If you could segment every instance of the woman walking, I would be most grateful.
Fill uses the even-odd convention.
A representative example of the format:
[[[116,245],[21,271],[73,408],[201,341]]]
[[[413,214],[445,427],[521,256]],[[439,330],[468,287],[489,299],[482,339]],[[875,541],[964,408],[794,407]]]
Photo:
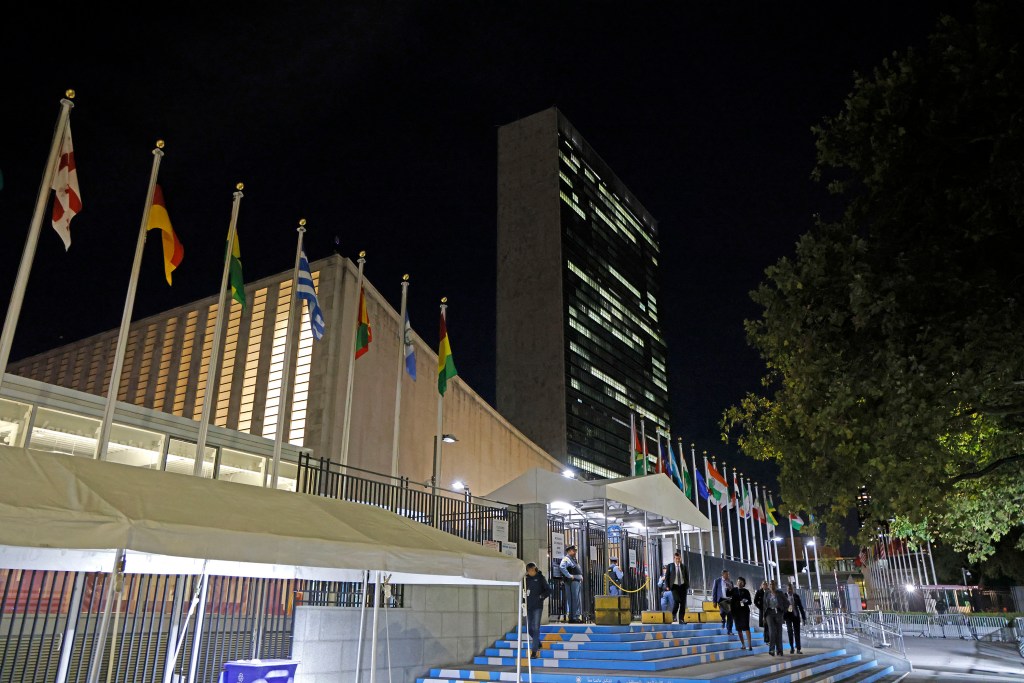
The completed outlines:
[[[745,577],[738,577],[736,586],[730,590],[730,597],[732,605],[731,610],[735,629],[743,650],[744,632],[746,636],[746,649],[752,651],[752,644],[749,620],[750,616],[750,606],[752,599],[750,592],[746,587]]]

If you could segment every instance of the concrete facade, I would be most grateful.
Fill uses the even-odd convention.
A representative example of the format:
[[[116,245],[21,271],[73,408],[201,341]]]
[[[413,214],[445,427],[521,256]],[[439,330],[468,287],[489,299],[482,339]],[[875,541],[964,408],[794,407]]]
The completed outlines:
[[[513,587],[427,586],[405,586],[405,607],[401,609],[379,609],[376,680],[413,681],[427,674],[431,667],[466,664],[506,633],[515,630],[517,590]],[[360,609],[351,607],[298,607],[295,611],[292,658],[299,661],[295,683],[330,683],[353,679],[360,632]],[[373,610],[367,607],[363,631],[362,680],[369,680]],[[390,679],[388,672],[389,649],[391,669]]]
[[[362,279],[373,337],[368,352],[354,360],[358,267],[351,261],[336,254],[310,264],[318,283],[318,299],[327,324],[323,339],[313,341],[304,305],[295,326],[291,381],[295,397],[290,411],[281,410],[281,373],[291,295],[291,271],[246,284],[248,306],[244,312],[236,302],[230,306],[223,336],[222,363],[213,393],[216,403],[211,412],[211,424],[274,439],[278,415],[286,412],[285,440],[326,458],[374,472],[391,473],[396,389],[400,371],[402,384],[397,474],[423,484],[431,477],[438,404],[436,339],[411,335],[417,359],[417,382],[405,375],[400,353],[404,345],[400,316],[368,279]],[[133,323],[118,392],[121,401],[198,420],[202,411],[217,301],[213,296]],[[437,484],[447,488],[456,478],[469,483],[474,491],[491,491],[534,466],[560,472],[561,464],[511,424],[457,377],[443,399],[443,432],[457,435],[458,443],[444,445]],[[102,396],[109,385],[117,334],[116,329],[10,364],[9,373]],[[448,309],[448,328],[456,364],[459,358],[460,332],[458,309]],[[353,369],[350,433],[346,455],[344,418],[350,365]],[[414,312],[410,319],[421,329],[437,330],[439,308],[430,317]]]

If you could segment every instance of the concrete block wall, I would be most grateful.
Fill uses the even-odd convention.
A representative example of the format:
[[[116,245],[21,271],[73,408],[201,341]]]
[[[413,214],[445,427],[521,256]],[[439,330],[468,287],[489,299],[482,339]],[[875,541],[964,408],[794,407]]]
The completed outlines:
[[[376,681],[388,682],[388,655],[390,639],[391,680],[395,682],[411,682],[428,673],[432,667],[466,664],[506,633],[516,627],[516,587],[436,586],[410,585],[405,587],[406,608],[380,609],[378,617],[377,668]],[[359,636],[360,609],[352,607],[297,607],[295,613],[292,657],[300,662],[296,672],[296,683],[332,683],[353,679]],[[373,610],[367,607],[361,667],[364,681],[369,681]]]

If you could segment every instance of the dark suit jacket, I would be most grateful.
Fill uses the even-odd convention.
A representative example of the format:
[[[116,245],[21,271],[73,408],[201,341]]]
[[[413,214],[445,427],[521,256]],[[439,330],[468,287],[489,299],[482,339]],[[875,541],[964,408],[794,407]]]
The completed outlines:
[[[675,565],[674,562],[665,566],[665,575],[666,587],[670,587],[674,586],[676,582],[675,575]],[[688,587],[689,583],[688,576],[688,570],[685,564],[681,564],[682,583]]]
[[[807,618],[800,594],[794,593],[790,596],[791,603],[794,611],[785,613],[784,618],[787,620],[791,620],[799,622],[805,622]]]

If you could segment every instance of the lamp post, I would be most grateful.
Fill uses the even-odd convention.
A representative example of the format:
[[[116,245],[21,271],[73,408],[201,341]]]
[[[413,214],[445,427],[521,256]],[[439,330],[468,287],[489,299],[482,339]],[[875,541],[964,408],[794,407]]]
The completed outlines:
[[[968,578],[972,576],[971,571],[963,567],[962,568],[963,585],[966,587],[968,586]]]
[[[432,474],[430,479],[431,493],[431,517],[433,526],[437,527],[439,522],[437,506],[437,480],[439,472],[439,466],[441,455],[441,450],[442,443],[455,443],[459,440],[453,434],[443,433],[441,439],[441,443],[438,443],[438,439],[436,433],[434,436],[434,441]]]
[[[820,576],[820,566],[817,549],[816,540],[812,538],[807,544],[813,549],[815,573],[818,589],[819,599],[823,606],[824,602],[822,591],[822,588]],[[808,577],[808,582],[810,585],[810,580]],[[839,590],[837,581],[837,591]]]
[[[781,568],[779,558],[778,544],[784,542],[784,538],[780,536],[774,536],[770,539],[774,548],[770,547],[774,552],[777,585],[782,586],[781,573]]]

